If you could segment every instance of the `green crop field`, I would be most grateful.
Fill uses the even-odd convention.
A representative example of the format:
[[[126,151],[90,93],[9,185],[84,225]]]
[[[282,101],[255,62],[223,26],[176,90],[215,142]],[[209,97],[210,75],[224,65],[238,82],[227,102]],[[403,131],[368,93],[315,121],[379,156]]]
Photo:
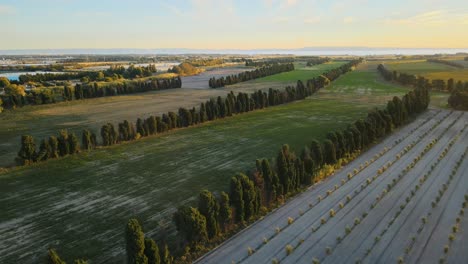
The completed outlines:
[[[311,74],[320,74],[328,70],[338,67],[347,62],[341,61],[334,61],[327,63],[318,65],[311,67],[305,67],[305,64],[301,63],[295,64],[296,69],[294,71],[286,72],[258,79],[253,81],[253,83],[278,82],[288,82],[295,81],[299,80],[306,81],[311,78]]]
[[[190,128],[178,130],[162,135],[47,162],[10,170],[0,174],[0,208],[1,216],[0,237],[0,262],[7,262],[19,259],[26,263],[31,262],[44,255],[48,247],[55,246],[66,259],[81,257],[91,258],[96,264],[105,261],[120,262],[124,259],[124,227],[127,220],[134,216],[140,219],[147,235],[157,238],[165,237],[170,240],[174,230],[170,217],[178,206],[192,202],[204,188],[217,191],[228,189],[229,178],[238,172],[255,168],[255,158],[274,157],[283,143],[287,143],[297,151],[314,139],[322,139],[327,131],[345,127],[348,123],[365,116],[370,108],[383,105],[393,95],[402,95],[408,89],[383,83],[373,64],[365,64],[358,70],[341,77],[330,86],[305,100],[298,102],[240,115]]]
[[[435,63],[423,61],[411,60],[405,60],[407,61],[388,62],[384,62],[387,67],[392,70],[396,70],[400,72],[411,74],[420,75],[430,79],[440,79],[447,80],[451,78],[457,81],[468,81],[468,69],[466,68],[462,69],[454,67],[439,63]],[[461,63],[458,60],[457,63]]]
[[[126,119],[135,123],[137,118],[152,115],[159,115],[168,111],[177,111],[179,107],[190,108],[194,106],[198,107],[200,103],[218,96],[224,96],[232,90],[236,92],[251,92],[270,88],[283,89],[286,85],[293,84],[299,79],[306,80],[314,77],[329,69],[334,68],[345,62],[335,62],[316,66],[304,71],[297,70],[286,76],[281,77],[284,82],[275,81],[259,82],[254,81],[241,83],[221,89],[182,89],[176,89],[110,97],[96,98],[78,101],[64,102],[50,105],[28,106],[10,111],[3,112],[0,116],[0,168],[14,164],[14,158],[19,149],[20,135],[33,135],[37,140],[57,134],[62,129],[68,129],[73,132],[81,134],[82,129],[86,128],[98,132],[101,126],[109,121],[115,124]]]

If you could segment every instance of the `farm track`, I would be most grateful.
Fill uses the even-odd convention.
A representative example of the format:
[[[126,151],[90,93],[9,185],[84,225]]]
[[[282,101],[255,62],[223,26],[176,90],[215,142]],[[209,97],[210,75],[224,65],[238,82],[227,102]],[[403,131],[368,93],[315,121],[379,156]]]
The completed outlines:
[[[404,253],[405,248],[420,225],[422,215],[431,208],[431,203],[445,177],[438,177],[451,172],[454,163],[465,150],[467,143],[467,129],[460,134],[468,119],[467,113],[443,111],[439,112],[430,111],[418,117],[418,120],[406,126],[357,158],[338,173],[306,191],[254,224],[199,260],[198,263],[228,263],[232,261],[239,263],[271,263],[273,258],[282,263],[309,263],[314,259],[324,263],[340,263],[358,260],[364,262],[396,262],[399,255]],[[417,191],[411,191],[432,163],[437,163]],[[458,133],[458,139],[442,159],[438,161],[440,155]],[[447,190],[437,208],[443,208],[453,201],[445,201],[449,195]],[[384,255],[385,247],[396,247],[392,255]],[[429,232],[432,219],[428,219],[428,224],[423,228],[422,233]],[[347,173],[353,172],[353,168],[357,168],[358,172],[347,181]],[[293,247],[293,251],[287,254],[286,245]],[[458,174],[465,169],[466,162],[458,169]],[[462,185],[452,182],[449,188],[453,188]],[[288,226],[288,217],[294,218],[294,222]],[[253,248],[254,252],[249,256],[247,247]],[[417,250],[418,246],[413,246],[410,255]],[[334,209],[334,216],[330,218],[330,209]],[[430,218],[435,218],[438,214],[433,211]],[[359,218],[359,224],[354,225],[355,218]],[[319,194],[323,197],[321,201],[316,200]],[[459,208],[460,203],[456,203],[454,208]],[[462,190],[461,198],[467,192]],[[327,190],[334,191],[328,196]],[[278,226],[282,231],[274,231]],[[399,210],[398,217],[392,220]],[[402,204],[406,205],[401,209]]]

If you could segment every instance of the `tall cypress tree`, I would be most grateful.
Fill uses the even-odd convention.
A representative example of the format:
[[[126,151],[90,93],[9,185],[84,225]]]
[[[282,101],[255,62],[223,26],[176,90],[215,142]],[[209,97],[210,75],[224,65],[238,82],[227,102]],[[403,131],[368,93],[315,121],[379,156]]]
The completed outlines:
[[[230,187],[230,193],[231,203],[233,206],[235,210],[235,218],[236,222],[243,222],[244,220],[244,205],[243,194],[242,185],[240,181],[237,177],[233,177],[231,178]]]
[[[216,236],[219,232],[219,227],[217,222],[219,211],[219,206],[215,198],[212,193],[207,190],[203,190],[200,194],[199,197],[198,209],[202,215],[204,215],[206,219],[207,230],[208,232],[208,236],[210,239]]]
[[[19,153],[18,151],[17,163],[20,165],[26,165],[34,162],[36,157],[36,147],[33,136],[25,135],[21,137],[21,147]]]
[[[126,228],[126,243],[127,263],[132,264],[147,264],[148,260],[144,253],[145,247],[144,234],[142,228],[137,219],[132,218],[128,222]]]
[[[231,220],[232,216],[232,211],[230,205],[230,201],[229,196],[226,192],[221,192],[220,203],[219,201],[220,206],[219,213],[219,223],[225,232],[226,226]]]
[[[80,149],[79,143],[78,139],[74,133],[71,133],[68,137],[69,153],[72,154],[78,153]]]
[[[145,238],[144,242],[145,244],[144,253],[148,260],[148,264],[159,264],[161,263],[161,259],[158,246],[157,245],[154,240],[149,238]]]

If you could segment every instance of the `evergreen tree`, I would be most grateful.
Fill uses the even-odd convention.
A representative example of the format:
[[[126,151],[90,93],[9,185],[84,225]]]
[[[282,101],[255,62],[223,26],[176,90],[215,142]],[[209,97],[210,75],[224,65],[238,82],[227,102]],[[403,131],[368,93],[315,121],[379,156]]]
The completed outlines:
[[[78,153],[80,149],[79,143],[78,139],[74,133],[71,133],[68,137],[69,153],[72,154]]]
[[[318,141],[314,140],[313,139],[311,146],[310,153],[311,157],[316,165],[316,166],[320,167],[323,165],[324,161],[321,144]]]
[[[187,242],[202,242],[206,241],[208,237],[207,228],[207,222],[205,216],[201,214],[197,208],[189,207],[182,207],[174,214],[173,219],[176,225],[177,230],[183,235]]]
[[[50,157],[48,158],[57,158],[59,157],[58,140],[55,136],[51,136],[49,139],[50,150]]]
[[[235,221],[238,222],[243,222],[245,213],[244,212],[244,207],[243,192],[242,185],[240,181],[237,177],[233,177],[231,178],[230,187],[230,193],[229,197],[231,198],[231,204],[233,205],[235,214]]]
[[[335,147],[332,141],[330,140],[325,140],[324,143],[324,157],[325,163],[329,164],[331,165],[336,163],[337,162],[336,155]]]
[[[89,130],[85,129],[84,128],[82,135],[82,145],[83,149],[88,151],[94,148],[94,145],[92,141],[92,134]]]
[[[238,180],[240,183],[242,187],[242,192],[244,212],[244,217],[246,221],[250,220],[251,217],[255,215],[255,210],[256,192],[255,187],[253,181],[248,178],[245,174],[241,173],[237,175]]]
[[[20,165],[26,165],[30,164],[34,162],[36,157],[36,147],[33,136],[26,135],[21,137],[21,147],[19,153],[18,151],[17,163]]]
[[[144,234],[142,228],[137,219],[132,218],[128,222],[126,228],[126,243],[127,263],[132,264],[147,264],[148,260],[144,253],[145,247]]]
[[[216,236],[219,232],[219,228],[217,220],[219,212],[219,206],[215,198],[212,193],[207,190],[204,190],[200,193],[199,198],[198,209],[202,215],[204,215],[206,219],[206,223],[208,235],[210,239]]]
[[[172,264],[173,262],[173,256],[171,255],[167,244],[166,243],[161,251],[160,249],[161,255],[161,264]]]
[[[59,155],[61,156],[65,156],[69,154],[70,154],[70,148],[69,141],[68,136],[69,138],[68,131],[66,130],[61,130],[58,139],[58,145]]]
[[[225,192],[221,192],[221,196],[219,204],[220,204],[219,217],[219,222],[224,231],[225,229],[227,224],[229,224],[231,220],[232,216],[232,211],[230,205],[229,195]]]
[[[44,139],[43,141],[42,139],[40,146],[39,151],[36,158],[37,161],[44,161],[50,158],[51,149],[49,143],[49,141]]]
[[[158,246],[157,245],[153,239],[145,238],[144,243],[145,243],[144,252],[144,253],[148,260],[148,264],[159,264],[161,263],[161,259]]]

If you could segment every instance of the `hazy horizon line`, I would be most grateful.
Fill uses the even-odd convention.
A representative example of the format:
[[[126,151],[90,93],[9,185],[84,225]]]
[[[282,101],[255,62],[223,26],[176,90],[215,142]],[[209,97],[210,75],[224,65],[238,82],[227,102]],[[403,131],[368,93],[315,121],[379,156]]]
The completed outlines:
[[[322,55],[354,55],[350,53],[361,52],[364,56],[366,51],[370,52],[375,51],[394,51],[387,54],[401,54],[397,51],[406,51],[405,54],[411,54],[407,51],[428,51],[437,52],[445,54],[468,53],[468,48],[453,48],[403,47],[380,47],[358,46],[309,46],[300,48],[262,48],[250,49],[214,48],[124,48],[61,48],[39,49],[0,49],[0,55],[115,55],[117,54],[122,55],[126,54],[130,55],[166,54],[170,55],[181,54],[179,55],[188,54],[240,54],[269,54],[265,52],[279,52],[278,55],[285,55],[290,54],[285,52],[316,52],[327,51],[328,53]],[[335,51],[347,52],[349,53],[340,53],[333,54],[329,53]],[[384,55],[382,54],[374,54],[370,53],[367,55]],[[420,55],[426,55],[429,53],[425,52]],[[411,55],[419,55],[417,52]],[[109,53],[102,53],[104,52],[111,52]]]

